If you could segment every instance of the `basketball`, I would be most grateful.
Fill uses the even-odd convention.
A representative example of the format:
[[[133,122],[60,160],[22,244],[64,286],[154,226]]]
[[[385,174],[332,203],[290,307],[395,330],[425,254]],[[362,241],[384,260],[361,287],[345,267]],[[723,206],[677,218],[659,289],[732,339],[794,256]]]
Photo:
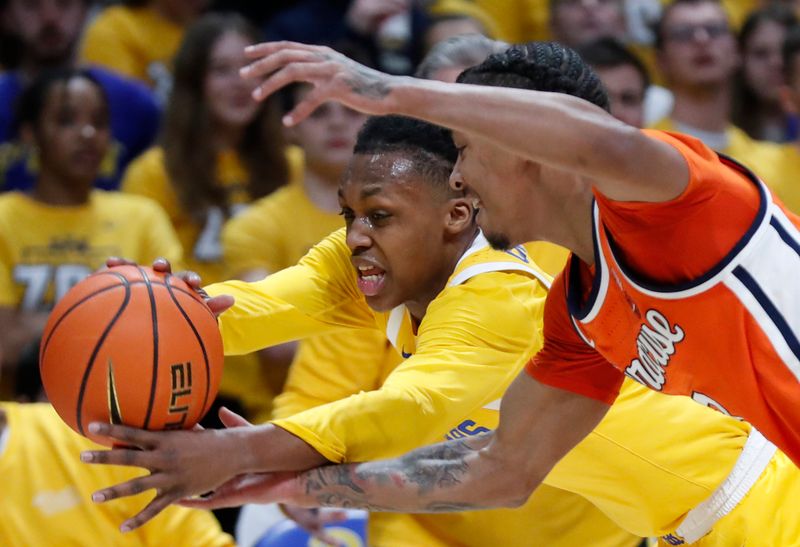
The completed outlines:
[[[216,318],[200,296],[178,277],[137,266],[119,266],[95,273],[77,284],[57,303],[48,319],[40,344],[40,371],[47,396],[61,418],[78,433],[107,446],[111,440],[89,434],[87,425],[94,421],[108,422],[151,430],[190,428],[201,419],[215,399],[223,368],[223,349]]]

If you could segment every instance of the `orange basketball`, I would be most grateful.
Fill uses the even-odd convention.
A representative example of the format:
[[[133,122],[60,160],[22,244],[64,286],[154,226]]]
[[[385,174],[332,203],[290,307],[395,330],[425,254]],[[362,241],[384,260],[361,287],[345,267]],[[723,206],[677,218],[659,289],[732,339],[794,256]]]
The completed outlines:
[[[118,423],[151,430],[190,428],[201,419],[215,399],[223,368],[222,342],[215,317],[200,297],[182,280],[169,274],[159,274],[149,268],[134,266],[120,266],[92,274],[72,288],[55,306],[45,327],[40,348],[40,370],[46,394],[61,418],[77,432],[103,444],[109,444],[109,440],[88,434],[88,423],[95,421]]]

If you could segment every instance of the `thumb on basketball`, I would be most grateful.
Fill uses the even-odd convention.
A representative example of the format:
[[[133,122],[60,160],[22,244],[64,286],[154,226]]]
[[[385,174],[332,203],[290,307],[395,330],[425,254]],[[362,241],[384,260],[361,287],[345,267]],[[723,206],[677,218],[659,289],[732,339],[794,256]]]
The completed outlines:
[[[230,295],[219,295],[205,300],[206,304],[216,317],[234,305],[234,297]]]

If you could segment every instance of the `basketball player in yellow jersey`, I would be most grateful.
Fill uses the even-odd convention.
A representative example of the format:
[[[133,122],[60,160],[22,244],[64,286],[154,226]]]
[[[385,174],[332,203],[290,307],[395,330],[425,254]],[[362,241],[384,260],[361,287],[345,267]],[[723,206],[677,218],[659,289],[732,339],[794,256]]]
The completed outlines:
[[[263,426],[268,438],[259,441],[259,451],[267,451],[272,469],[304,469],[331,461],[354,461],[394,454],[450,436],[473,435],[495,426],[497,411],[492,409],[529,354],[540,346],[541,317],[548,279],[529,259],[521,247],[509,253],[492,251],[476,227],[471,200],[448,188],[447,181],[457,154],[448,131],[403,117],[371,119],[362,129],[349,170],[340,189],[340,204],[347,228],[330,235],[297,264],[255,283],[227,282],[211,290],[236,293],[237,306],[220,317],[228,353],[242,353],[294,338],[352,328],[382,333],[405,359],[378,388]],[[437,527],[401,517],[377,519],[379,544],[442,545],[494,540],[504,545],[599,546],[637,545],[638,539],[622,531],[581,497],[545,486],[520,510],[471,515],[467,518],[433,517],[442,523]],[[176,454],[189,473],[194,474],[193,456],[181,449]],[[156,513],[172,500],[160,495],[144,516]],[[502,315],[508,322],[500,331],[493,322]],[[233,459],[252,452],[240,445]],[[350,356],[353,367],[362,365],[359,355]],[[171,487],[165,488],[165,496],[175,495]]]
[[[519,273],[487,271],[491,259],[522,267],[522,253],[516,257],[486,250],[464,253],[446,282],[429,282],[440,290],[430,302],[423,298],[425,285],[412,281],[438,271],[433,222],[410,212],[426,207],[431,194],[419,195],[405,178],[383,184],[387,169],[407,167],[419,157],[407,152],[380,168],[379,155],[359,154],[341,195],[350,233],[333,235],[309,253],[298,265],[256,284],[226,283],[208,288],[212,294],[235,294],[238,305],[221,316],[227,351],[249,351],[253,346],[343,326],[369,328],[377,323],[407,359],[388,376],[381,389],[312,409],[265,426],[209,433],[151,433],[100,425],[98,430],[146,449],[142,452],[96,452],[85,455],[86,461],[140,465],[154,472],[149,478],[100,491],[97,500],[110,499],[158,487],[161,493],[154,505],[126,524],[139,525],[172,500],[218,488],[216,497],[193,505],[226,505],[255,501],[334,505],[354,498],[332,474],[341,470],[353,484],[361,480],[347,468],[333,467],[307,473],[274,489],[270,476],[222,481],[248,473],[301,468],[318,463],[372,459],[442,435],[472,444],[482,441],[481,433],[497,424],[494,380],[517,367],[503,367],[517,358],[509,352],[521,330],[537,334],[542,325],[539,308],[517,313],[525,302],[520,287],[535,288]],[[738,538],[764,537],[767,544],[788,544],[800,534],[791,499],[800,494],[800,472],[747,424],[679,398],[663,397],[630,383],[599,427],[555,467],[544,483],[580,494],[636,536],[664,536],[665,543],[677,545],[700,537],[709,544],[734,544]],[[459,515],[388,516],[375,519],[373,534],[419,545],[443,543],[556,544],[541,540],[543,527],[556,536],[565,516],[562,506],[537,503],[554,490],[539,490],[523,508],[513,512],[488,511]],[[421,232],[413,241],[411,227],[403,240],[396,235],[409,223]],[[219,311],[228,297],[220,296],[210,301]],[[378,493],[392,484],[369,484],[367,488]],[[602,545],[601,537],[590,537],[583,545]],[[414,329],[421,304],[425,305],[423,319]],[[317,480],[319,473],[331,473],[324,484]],[[359,281],[353,279],[353,264],[359,268]],[[457,284],[476,271],[485,272]]]
[[[0,497],[0,544],[7,547],[82,545],[113,545],[119,547],[142,547],[160,545],[221,547],[234,545],[232,538],[223,532],[211,513],[172,507],[135,534],[123,535],[117,530],[120,511],[133,511],[147,503],[147,496],[128,499],[127,507],[97,506],[88,499],[93,490],[109,480],[123,480],[137,475],[133,470],[120,468],[90,469],[78,462],[78,453],[97,445],[69,429],[47,403],[23,404],[7,402],[0,404],[0,474],[3,478],[3,493]]]
[[[224,259],[230,278],[252,281],[260,280],[267,275],[293,265],[315,244],[332,232],[344,226],[337,197],[337,189],[350,160],[358,131],[367,116],[337,104],[332,103],[321,108],[317,115],[286,131],[287,140],[302,150],[305,161],[301,180],[283,187],[251,204],[247,209],[227,222],[222,233]],[[275,395],[281,393],[298,344],[290,343],[262,349],[259,353],[260,363],[246,371],[242,369],[237,376],[240,382],[233,386],[248,408],[256,411],[253,422],[260,423],[272,418],[272,403]],[[364,366],[360,370],[367,374],[390,352],[382,333],[363,330],[339,333],[332,336],[348,339],[345,343],[357,352]],[[313,354],[315,359],[333,343],[313,337],[299,343],[303,355]],[[283,108],[287,113],[309,88],[298,84],[284,91],[281,96]],[[337,371],[328,370],[324,376],[335,376]],[[251,381],[243,382],[245,373]],[[345,375],[340,380],[350,383]]]
[[[108,254],[138,256],[142,261],[165,254],[181,261],[181,247],[164,212],[153,201],[143,198],[91,190],[109,143],[108,108],[102,90],[87,72],[66,69],[41,76],[20,96],[17,119],[22,137],[38,150],[40,173],[31,194],[7,193],[0,195],[0,344],[3,348],[3,379],[0,389],[8,397],[13,373],[21,352],[39,337],[50,307],[73,285],[101,266]]]

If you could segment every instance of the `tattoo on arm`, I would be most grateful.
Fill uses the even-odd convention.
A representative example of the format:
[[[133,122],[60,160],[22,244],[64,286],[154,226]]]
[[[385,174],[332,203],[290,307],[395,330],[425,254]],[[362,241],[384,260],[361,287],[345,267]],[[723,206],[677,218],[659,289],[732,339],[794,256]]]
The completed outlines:
[[[344,81],[354,93],[373,99],[381,99],[387,96],[390,91],[390,87],[381,75],[364,67],[359,66],[354,64],[354,74],[346,77]]]
[[[398,459],[360,464],[326,466],[312,470],[304,476],[305,493],[322,506],[355,507],[376,511],[402,510],[402,498],[409,497],[414,500],[412,504],[417,511],[440,512],[482,508],[481,504],[472,504],[459,501],[448,501],[444,491],[460,484],[462,480],[469,472],[469,465],[465,458],[483,447],[491,434],[467,440],[445,442],[416,450]],[[440,498],[425,504],[419,504],[426,496]],[[393,507],[388,507],[386,503],[380,503],[377,499],[389,499]]]

